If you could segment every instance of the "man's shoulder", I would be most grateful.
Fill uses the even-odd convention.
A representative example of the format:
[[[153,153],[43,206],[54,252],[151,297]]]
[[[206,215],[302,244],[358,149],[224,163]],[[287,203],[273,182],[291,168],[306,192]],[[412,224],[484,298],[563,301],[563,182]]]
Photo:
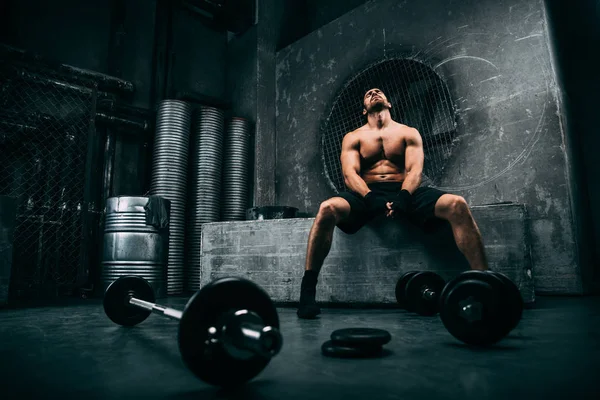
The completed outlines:
[[[365,126],[362,126],[345,134],[344,138],[351,139],[359,139],[360,135],[365,131]]]
[[[411,134],[418,133],[418,130],[415,128],[411,126],[396,122],[396,128],[400,131],[407,134]]]

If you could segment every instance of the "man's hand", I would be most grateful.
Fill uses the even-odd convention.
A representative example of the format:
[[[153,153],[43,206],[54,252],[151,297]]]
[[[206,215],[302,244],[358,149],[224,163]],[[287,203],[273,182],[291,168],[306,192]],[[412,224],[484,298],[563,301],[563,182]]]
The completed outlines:
[[[387,210],[386,213],[386,217],[390,218],[394,218],[394,211],[392,207],[393,202],[387,202],[386,205]]]
[[[405,213],[407,213],[412,200],[410,192],[404,189],[390,202],[386,202],[387,211],[385,216],[394,218],[400,216]]]
[[[387,201],[382,195],[377,195],[371,191],[366,194],[364,198],[367,208],[367,212],[371,214],[383,213],[387,207]]]

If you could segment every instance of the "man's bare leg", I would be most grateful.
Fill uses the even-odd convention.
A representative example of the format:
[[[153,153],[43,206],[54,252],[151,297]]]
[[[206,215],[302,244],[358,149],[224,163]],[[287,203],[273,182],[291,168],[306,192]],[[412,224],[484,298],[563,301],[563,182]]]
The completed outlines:
[[[297,314],[300,318],[314,318],[321,312],[315,301],[317,279],[321,268],[330,250],[334,231],[337,223],[347,216],[350,211],[350,206],[348,202],[342,198],[335,197],[322,203],[309,234],[305,267],[305,273],[303,277],[301,286],[300,305]]]
[[[476,270],[488,270],[488,264],[481,234],[465,200],[462,197],[450,194],[444,194],[437,201],[435,207],[435,215],[439,218],[448,220],[452,228],[453,233],[457,246],[470,264],[471,269]]]

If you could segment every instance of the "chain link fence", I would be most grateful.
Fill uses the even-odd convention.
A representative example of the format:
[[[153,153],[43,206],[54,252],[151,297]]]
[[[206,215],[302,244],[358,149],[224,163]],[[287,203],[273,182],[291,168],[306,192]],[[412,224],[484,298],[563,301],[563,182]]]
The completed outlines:
[[[78,280],[85,280],[82,268],[85,237],[84,233],[87,209],[84,195],[86,180],[86,160],[89,137],[94,128],[93,118],[97,93],[95,89],[70,83],[60,74],[44,68],[13,60],[0,60],[0,195],[7,195],[17,199],[17,216],[14,236],[11,285],[11,296],[18,299],[45,296],[57,297],[62,291],[71,289]]]

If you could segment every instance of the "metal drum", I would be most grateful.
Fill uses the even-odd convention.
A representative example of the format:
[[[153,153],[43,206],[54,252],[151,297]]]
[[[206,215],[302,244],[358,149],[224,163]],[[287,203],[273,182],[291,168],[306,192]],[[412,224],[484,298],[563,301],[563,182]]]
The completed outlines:
[[[246,119],[234,117],[228,121],[227,127],[227,131],[224,143],[224,157],[222,179],[222,190],[221,213],[223,221],[245,220],[249,193],[249,164],[250,142],[250,124]]]
[[[186,208],[188,189],[187,185],[188,177],[188,155],[192,110],[191,104],[177,100],[164,100],[160,102],[157,114],[156,132],[152,165],[152,174],[150,194],[159,196],[171,201],[171,208],[169,232],[169,255],[167,271],[168,277],[168,295],[174,295],[183,293],[185,256],[184,251],[185,242]]]
[[[112,197],[107,200],[105,212],[105,223],[103,243],[102,268],[101,278],[104,291],[112,282],[121,277],[131,275],[141,277],[148,281],[154,290],[156,297],[167,297],[167,270],[169,241],[168,234],[168,229],[159,229],[146,223],[146,213],[144,207],[148,202],[148,197]]]
[[[194,111],[192,126],[189,179],[188,181],[189,193],[187,208],[186,257],[187,271],[185,285],[187,291],[192,292],[200,290],[201,248],[201,232],[202,224],[219,220],[220,216],[221,184],[221,176],[223,153],[224,111],[213,107],[201,106]]]

